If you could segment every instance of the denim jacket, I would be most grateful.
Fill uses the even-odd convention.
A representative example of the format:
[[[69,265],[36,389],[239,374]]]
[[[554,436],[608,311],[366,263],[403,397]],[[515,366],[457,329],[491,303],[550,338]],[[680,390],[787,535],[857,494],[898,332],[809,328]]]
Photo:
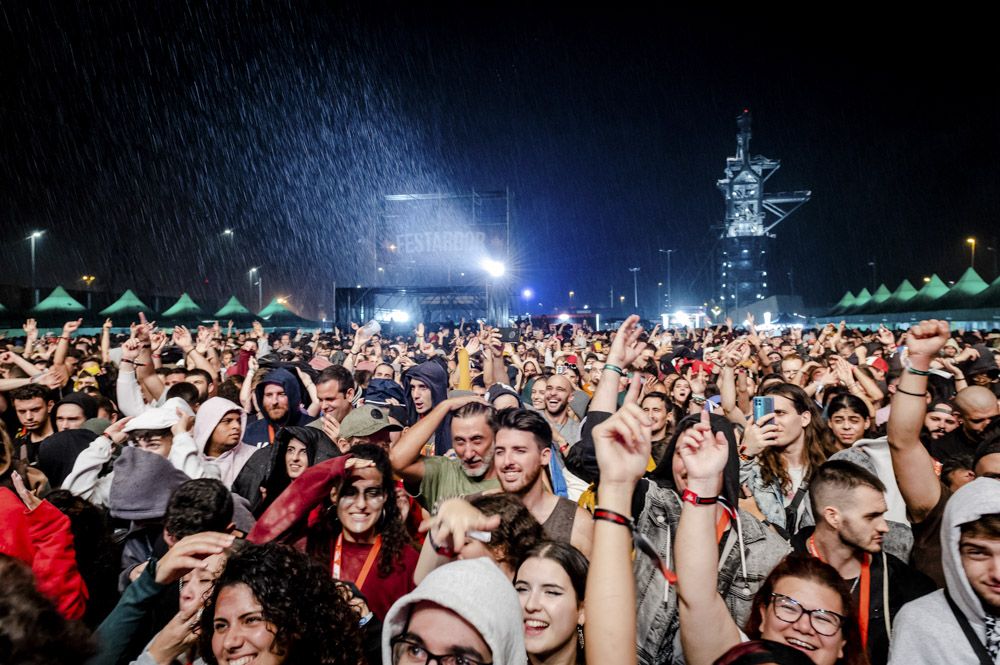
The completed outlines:
[[[803,527],[815,525],[807,494],[800,503],[797,512],[798,518],[797,523],[790,530],[786,524],[784,497],[780,484],[776,482],[765,483],[761,475],[760,466],[756,460],[741,460],[740,467],[740,484],[748,488],[758,507],[768,522],[785,530],[790,536]]]
[[[735,621],[742,627],[749,615],[754,595],[770,572],[790,550],[789,544],[775,532],[741,510],[739,516],[743,547],[743,558],[737,543],[740,531],[731,527],[719,548],[727,553],[719,569],[718,589]],[[633,571],[636,582],[638,657],[642,665],[683,662],[679,637],[678,600],[675,587],[666,583],[658,569],[649,558],[641,555],[634,559]],[[643,508],[636,518],[638,529],[651,540],[660,556],[673,566],[673,542],[681,510],[680,500],[674,492],[644,480],[647,485]]]

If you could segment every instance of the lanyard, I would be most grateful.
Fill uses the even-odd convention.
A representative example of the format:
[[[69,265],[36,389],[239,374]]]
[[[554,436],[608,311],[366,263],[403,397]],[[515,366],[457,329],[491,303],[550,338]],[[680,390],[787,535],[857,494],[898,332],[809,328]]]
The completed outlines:
[[[870,576],[871,556],[865,552],[861,567],[860,580],[859,614],[858,619],[859,629],[863,648],[867,648],[869,614],[870,602]],[[807,540],[807,549],[811,555],[825,562],[815,546],[815,536],[813,535]]]
[[[354,583],[359,590],[362,588],[381,548],[382,540],[381,535],[378,535],[368,554],[363,566]],[[338,537],[335,544],[332,568],[332,578],[342,580],[341,573],[343,541],[343,534],[341,533]]]
[[[268,443],[274,443],[275,432],[274,429],[273,425],[269,423],[268,426]]]
[[[716,529],[716,537],[717,543],[721,542],[722,537],[729,525],[730,521],[730,514],[724,511],[717,522]]]

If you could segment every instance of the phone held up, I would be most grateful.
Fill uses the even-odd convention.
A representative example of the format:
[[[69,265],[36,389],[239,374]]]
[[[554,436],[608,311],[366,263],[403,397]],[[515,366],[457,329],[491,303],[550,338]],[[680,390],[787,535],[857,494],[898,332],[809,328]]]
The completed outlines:
[[[753,415],[754,423],[758,422],[764,415],[774,412],[774,408],[773,397],[767,396],[755,396],[752,401]]]

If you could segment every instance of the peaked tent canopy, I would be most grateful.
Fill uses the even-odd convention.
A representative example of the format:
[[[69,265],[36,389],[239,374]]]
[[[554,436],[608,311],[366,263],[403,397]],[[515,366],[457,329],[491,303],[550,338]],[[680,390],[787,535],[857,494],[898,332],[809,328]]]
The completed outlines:
[[[151,312],[150,308],[138,298],[131,289],[127,289],[118,300],[113,303],[99,312],[100,315],[108,317],[115,316],[135,316],[140,312]]]
[[[312,323],[296,314],[277,298],[274,298],[268,305],[257,314],[258,318],[263,319],[269,326],[284,325],[291,326]]]
[[[974,299],[974,308],[1000,308],[1000,277],[997,277],[987,288],[976,295]]]
[[[160,314],[162,318],[168,320],[184,320],[201,318],[204,314],[203,310],[193,301],[185,291],[172,306]]]
[[[912,299],[902,303],[900,307],[894,308],[895,312],[920,311],[931,308],[936,307],[935,301],[936,301],[947,293],[950,288],[935,272]]]
[[[917,295],[917,290],[908,279],[904,279],[884,304],[881,311],[895,311],[899,308],[905,307],[905,304]],[[897,310],[902,312],[902,309]]]
[[[48,296],[37,305],[30,310],[31,313],[40,314],[81,313],[87,310],[85,306],[71,296],[61,286],[57,286]]]
[[[892,294],[883,282],[872,295],[870,300],[862,307],[852,312],[854,314],[859,314],[878,313],[883,311],[884,305],[890,298]]]
[[[843,314],[847,315],[852,314],[858,311],[870,302],[872,296],[871,295],[867,288],[863,288],[857,295],[852,305],[841,312]]]
[[[850,291],[847,291],[844,295],[831,311],[831,314],[837,314],[854,305],[856,296]]]
[[[968,309],[976,307],[976,296],[988,288],[988,285],[971,266],[952,287],[947,294],[943,296],[934,303],[934,308],[949,309]]]
[[[229,300],[213,315],[219,319],[232,318],[245,318],[253,316],[252,312],[245,307],[235,296],[231,296]]]

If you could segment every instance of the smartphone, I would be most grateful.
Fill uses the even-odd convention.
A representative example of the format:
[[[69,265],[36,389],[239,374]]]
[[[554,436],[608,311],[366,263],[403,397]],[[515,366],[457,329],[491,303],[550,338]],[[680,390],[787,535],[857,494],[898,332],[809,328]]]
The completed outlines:
[[[507,343],[517,343],[520,339],[518,328],[502,327],[499,330],[502,342]]]
[[[763,416],[774,411],[773,397],[767,396],[754,396],[752,402],[754,423],[759,422]]]

